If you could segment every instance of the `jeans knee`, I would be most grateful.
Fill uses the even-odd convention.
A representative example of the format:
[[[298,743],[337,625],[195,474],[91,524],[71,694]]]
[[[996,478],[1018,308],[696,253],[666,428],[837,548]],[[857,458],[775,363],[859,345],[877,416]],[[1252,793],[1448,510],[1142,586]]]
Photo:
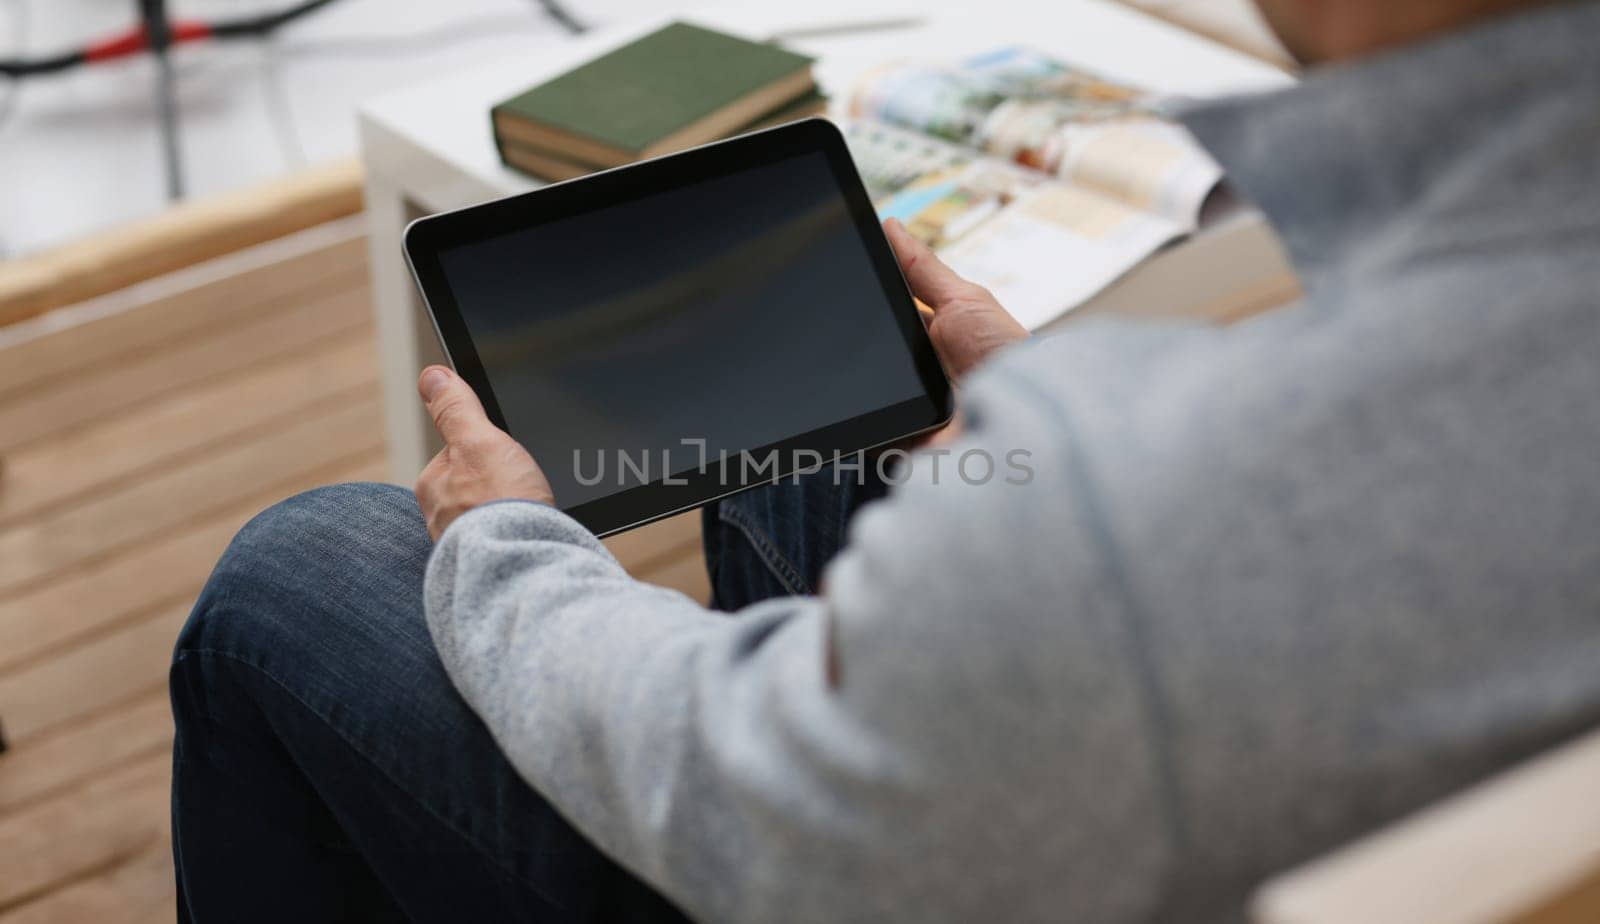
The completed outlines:
[[[286,644],[285,632],[297,634],[327,629],[338,612],[348,612],[349,596],[358,593],[362,580],[381,580],[386,576],[419,577],[432,545],[411,491],[391,484],[350,483],[322,487],[290,497],[259,513],[236,534],[216,565],[178,639],[177,650],[221,649],[262,649]]]
[[[412,492],[397,485],[367,482],[328,485],[296,494],[258,513],[237,533],[221,562],[227,564],[230,559],[271,557],[281,560],[316,559],[360,553],[373,539],[391,545],[426,540],[426,527]]]

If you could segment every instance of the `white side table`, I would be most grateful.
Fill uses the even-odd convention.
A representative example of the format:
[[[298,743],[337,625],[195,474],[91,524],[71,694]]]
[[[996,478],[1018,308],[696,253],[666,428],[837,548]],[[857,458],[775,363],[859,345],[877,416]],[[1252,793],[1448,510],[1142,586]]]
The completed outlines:
[[[411,482],[439,445],[414,393],[416,375],[425,364],[442,359],[432,327],[416,295],[401,252],[401,232],[412,218],[534,189],[540,182],[502,166],[494,149],[488,112],[492,104],[598,53],[654,29],[667,20],[663,17],[599,31],[542,50],[535,59],[501,60],[389,94],[362,107],[360,120],[370,235],[372,286],[381,355],[391,473],[400,482]],[[927,13],[928,2],[914,8],[833,1],[788,8],[721,7],[685,14],[683,18],[756,39],[778,38],[818,59],[817,76],[824,89],[837,97],[864,66],[898,57],[952,57],[1025,42],[1072,63],[1155,90],[1198,97],[1284,86],[1290,79],[1275,68],[1107,0],[1057,0],[1044,10],[1026,0],[989,0],[981,15]],[[1255,214],[1242,213],[1212,225],[1147,262],[1068,318],[1109,310],[1154,315],[1226,316],[1244,302],[1268,300],[1293,284],[1273,234]]]

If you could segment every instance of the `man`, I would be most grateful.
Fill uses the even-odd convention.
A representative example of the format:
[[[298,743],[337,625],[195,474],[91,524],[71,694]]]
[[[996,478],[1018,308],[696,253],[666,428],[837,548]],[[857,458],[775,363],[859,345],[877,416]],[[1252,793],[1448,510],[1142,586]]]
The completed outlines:
[[[173,824],[184,913],[197,919],[629,920],[842,921],[862,920],[1235,921],[1257,882],[1600,721],[1600,113],[1600,5],[1482,0],[1272,0],[1264,9],[1291,49],[1317,67],[1300,88],[1197,108],[1187,122],[1279,229],[1308,288],[1305,306],[1227,329],[1092,322],[1029,344],[1001,309],[891,224],[889,233],[914,291],[933,308],[932,337],[963,389],[963,430],[946,448],[1027,449],[1035,478],[1025,487],[933,480],[925,453],[888,497],[853,515],[882,486],[834,488],[827,475],[737,496],[706,516],[717,611],[629,579],[593,538],[554,508],[535,460],[487,422],[469,388],[443,369],[425,370],[419,388],[448,445],[410,493],[374,485],[329,488],[280,504],[244,529],[219,565],[178,644],[171,681],[178,728]]]

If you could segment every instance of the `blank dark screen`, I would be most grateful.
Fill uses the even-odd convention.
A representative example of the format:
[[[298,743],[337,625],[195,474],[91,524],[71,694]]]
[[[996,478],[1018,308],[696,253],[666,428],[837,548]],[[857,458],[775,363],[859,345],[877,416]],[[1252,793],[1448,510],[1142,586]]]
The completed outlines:
[[[560,505],[567,508],[701,465],[702,450],[685,440],[703,440],[708,458],[754,449],[922,396],[924,388],[825,154],[810,153],[443,251],[441,265],[510,431],[540,460]],[[619,453],[649,462],[648,478],[618,465]]]

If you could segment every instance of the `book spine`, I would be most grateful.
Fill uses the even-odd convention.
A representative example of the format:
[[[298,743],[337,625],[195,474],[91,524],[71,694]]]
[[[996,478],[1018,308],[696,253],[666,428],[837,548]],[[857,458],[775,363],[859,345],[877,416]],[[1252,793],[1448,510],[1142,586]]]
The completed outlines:
[[[503,165],[516,169],[518,169],[508,156],[506,142],[500,130],[501,107],[497,105],[491,108],[489,115],[491,126],[491,133],[498,157]]]

